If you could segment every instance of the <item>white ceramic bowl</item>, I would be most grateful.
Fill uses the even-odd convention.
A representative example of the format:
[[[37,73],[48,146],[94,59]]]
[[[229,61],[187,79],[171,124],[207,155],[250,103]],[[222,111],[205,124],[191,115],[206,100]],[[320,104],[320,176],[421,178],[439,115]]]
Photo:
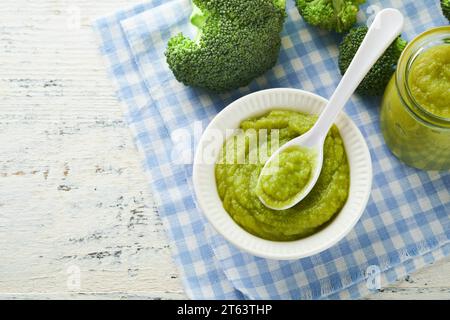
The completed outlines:
[[[274,109],[285,109],[314,114],[318,114],[327,103],[326,99],[311,93],[295,89],[270,89],[257,92],[243,97],[232,103],[219,113],[208,126],[199,142],[194,162],[193,173],[193,182],[198,204],[209,221],[218,232],[234,245],[243,250],[256,256],[279,260],[287,260],[296,259],[313,255],[331,247],[347,235],[357,222],[365,209],[370,194],[372,181],[372,168],[370,154],[366,143],[358,128],[345,114],[341,114],[336,122],[342,136],[347,154],[350,167],[350,188],[349,197],[345,205],[330,224],[320,231],[308,237],[296,241],[280,242],[265,240],[249,233],[239,226],[224,209],[216,188],[215,165],[212,161],[205,163],[204,158],[205,150],[218,150],[222,147],[223,139],[214,139],[214,135],[219,131],[225,136],[226,130],[238,128],[241,122],[251,117],[262,115]]]

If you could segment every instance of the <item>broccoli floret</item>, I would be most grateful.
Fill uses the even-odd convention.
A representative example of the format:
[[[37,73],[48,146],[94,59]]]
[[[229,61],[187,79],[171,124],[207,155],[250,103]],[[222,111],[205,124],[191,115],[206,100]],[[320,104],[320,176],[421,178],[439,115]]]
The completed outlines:
[[[450,21],[450,0],[442,0],[440,1],[441,5],[442,11],[445,17]]]
[[[301,14],[307,23],[330,31],[333,30],[340,33],[348,31],[356,22],[357,18],[357,14],[359,10],[359,6],[365,2],[365,0],[296,0],[296,4],[300,14]]]
[[[197,37],[193,40],[180,33],[169,40],[165,54],[170,68],[173,72],[177,80],[186,85],[203,88],[216,92],[224,92],[244,86],[273,67],[277,60],[281,45],[281,39],[280,35],[286,15],[285,8],[285,0],[193,0],[194,9],[191,18],[191,22],[198,30]]]
[[[407,42],[400,37],[398,37],[379,59],[366,76],[358,87],[357,92],[362,95],[373,96],[377,96],[382,95],[386,86],[394,73],[398,60],[400,56],[407,44]],[[339,67],[342,75],[345,73],[360,46],[368,31],[367,26],[360,26],[352,29],[344,38],[339,47]]]

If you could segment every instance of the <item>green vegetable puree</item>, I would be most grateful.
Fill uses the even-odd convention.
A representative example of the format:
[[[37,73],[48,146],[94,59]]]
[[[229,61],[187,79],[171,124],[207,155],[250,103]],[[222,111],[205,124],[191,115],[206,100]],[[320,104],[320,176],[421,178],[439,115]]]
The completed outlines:
[[[324,159],[321,174],[313,190],[298,204],[290,209],[278,211],[270,209],[263,205],[257,195],[257,184],[260,173],[264,165],[266,158],[261,161],[249,161],[252,155],[265,151],[270,155],[271,146],[277,142],[272,140],[273,129],[278,129],[278,137],[280,146],[292,139],[303,134],[311,128],[318,117],[297,112],[281,110],[275,110],[263,116],[243,121],[240,126],[241,131],[225,142],[216,165],[215,173],[218,192],[225,209],[240,226],[249,232],[262,238],[275,241],[290,241],[306,237],[318,231],[342,209],[348,197],[350,180],[349,167],[342,139],[337,128],[333,126],[326,139],[324,146]],[[280,163],[291,163],[287,169],[280,170],[279,174],[274,178],[275,185],[261,186],[262,191],[277,201],[287,199],[300,189],[303,181],[307,180],[313,169],[297,172],[297,167],[300,162],[304,163],[305,153],[292,150],[286,154],[285,159]],[[250,143],[248,137],[250,132],[257,132],[258,144]],[[267,130],[267,139],[260,138],[265,130]],[[235,143],[243,136],[245,143]],[[294,181],[300,177],[300,182]]]
[[[315,160],[314,154],[310,149],[295,147],[290,147],[283,151],[274,159],[268,163],[267,167],[262,171],[260,179],[255,191],[257,196],[264,200],[264,202],[274,208],[281,208],[292,202],[296,195],[303,191],[308,184],[313,173]]]
[[[428,49],[419,55],[413,63],[410,70],[409,77],[409,84],[411,93],[415,100],[425,109],[432,114],[445,118],[450,118],[450,106],[449,102],[450,92],[450,45],[442,44]]]

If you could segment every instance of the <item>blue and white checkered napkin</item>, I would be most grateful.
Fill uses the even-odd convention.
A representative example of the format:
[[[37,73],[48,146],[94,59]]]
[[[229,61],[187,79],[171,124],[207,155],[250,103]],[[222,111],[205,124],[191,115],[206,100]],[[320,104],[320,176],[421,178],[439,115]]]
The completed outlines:
[[[179,155],[171,139],[171,133],[178,129],[190,129],[197,120],[205,125],[224,107],[238,97],[257,90],[274,87],[302,88],[328,98],[340,79],[337,62],[339,36],[305,25],[290,0],[282,41],[283,46],[277,66],[247,87],[224,95],[211,94],[201,90],[189,88],[177,82],[166,65],[164,54],[167,39],[180,32],[191,34],[188,24],[191,8],[189,0],[153,0],[98,20],[95,24],[101,43],[101,52],[105,57],[120,100],[124,103],[127,119],[142,157],[160,213],[169,234],[176,262],[182,274],[188,296],[197,299],[234,299],[239,298],[264,299],[358,298],[370,292],[371,272],[381,270],[381,285],[395,280],[450,253],[450,174],[420,171],[407,167],[394,158],[385,146],[379,127],[379,100],[354,97],[346,109],[347,114],[354,120],[367,140],[373,160],[374,180],[372,195],[366,210],[360,221],[351,233],[331,249],[311,257],[293,261],[273,261],[254,257],[239,250],[228,243],[212,229],[196,205],[191,184],[191,166],[177,164]],[[404,35],[409,40],[426,29],[447,23],[440,12],[438,0],[413,1],[388,0],[370,1],[363,8],[360,20],[365,21],[375,10],[388,6],[400,9],[407,17]]]

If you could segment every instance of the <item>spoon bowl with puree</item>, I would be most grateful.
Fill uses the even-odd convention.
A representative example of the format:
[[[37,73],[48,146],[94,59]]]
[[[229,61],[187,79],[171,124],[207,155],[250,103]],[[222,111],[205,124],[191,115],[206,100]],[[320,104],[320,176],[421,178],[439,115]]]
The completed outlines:
[[[303,135],[288,142],[272,154],[261,171],[257,184],[256,192],[260,200],[266,207],[276,210],[286,210],[296,205],[308,195],[315,185],[321,173],[323,162],[323,151],[325,139],[337,117],[368,72],[401,32],[404,24],[404,17],[398,10],[389,8],[383,10],[378,13],[368,31],[366,36],[335,91],[313,127]]]

